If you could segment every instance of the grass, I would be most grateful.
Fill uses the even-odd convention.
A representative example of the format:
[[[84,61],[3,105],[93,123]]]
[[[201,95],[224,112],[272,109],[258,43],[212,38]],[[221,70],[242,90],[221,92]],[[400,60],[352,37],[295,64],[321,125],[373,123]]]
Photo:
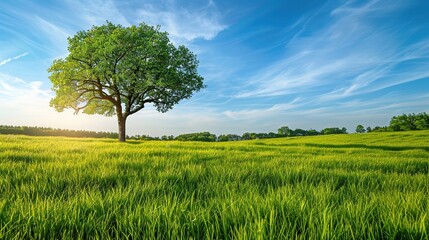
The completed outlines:
[[[46,137],[0,136],[0,239],[214,239],[429,239],[429,131],[382,133],[319,136],[218,143],[176,142],[149,142],[131,141],[125,144],[110,140]]]

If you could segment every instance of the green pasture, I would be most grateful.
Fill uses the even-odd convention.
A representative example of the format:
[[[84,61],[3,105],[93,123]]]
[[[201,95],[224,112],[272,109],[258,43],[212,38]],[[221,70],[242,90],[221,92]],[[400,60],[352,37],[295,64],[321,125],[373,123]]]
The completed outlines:
[[[0,239],[429,239],[429,131],[336,135],[215,143],[164,141],[131,141],[124,143],[111,140],[0,135]]]

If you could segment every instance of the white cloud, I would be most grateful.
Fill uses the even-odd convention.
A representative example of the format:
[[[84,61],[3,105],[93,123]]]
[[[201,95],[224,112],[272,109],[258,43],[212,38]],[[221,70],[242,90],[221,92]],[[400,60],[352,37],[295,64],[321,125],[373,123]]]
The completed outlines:
[[[297,98],[288,103],[276,104],[275,104],[266,108],[247,109],[235,111],[224,111],[223,114],[232,119],[239,120],[250,119],[254,119],[265,118],[268,116],[273,116],[288,111],[299,108],[299,107],[304,105],[305,104],[303,100],[301,99]]]
[[[31,96],[29,97],[37,96],[42,95],[40,96],[50,97],[51,95],[49,91],[41,89],[42,83],[39,81],[27,82],[23,80],[6,74],[0,73],[0,94],[2,95],[14,97],[26,97]],[[5,98],[1,98],[0,100],[2,100]]]
[[[36,25],[39,29],[38,34],[43,33],[44,41],[48,40],[50,44],[49,47],[51,51],[54,46],[55,48],[55,52],[58,54],[64,55],[67,50],[67,43],[68,45],[67,39],[72,33],[68,30],[61,27],[57,24],[55,24],[41,17],[35,16],[33,20]]]
[[[25,56],[29,54],[29,52],[26,52],[24,53],[14,57],[5,59],[1,61],[0,62],[0,66],[4,65],[14,60],[16,60]]]
[[[292,26],[296,28],[301,25],[303,30],[292,36],[287,45],[287,56],[283,59],[264,69],[251,78],[244,91],[238,92],[234,97],[241,98],[281,96],[291,94],[298,95],[312,91],[319,92],[312,97],[325,101],[329,101],[376,91],[407,82],[418,80],[429,76],[429,71],[426,66],[429,62],[429,47],[427,40],[422,40],[413,45],[407,46],[398,41],[397,37],[402,26],[397,26],[397,30],[386,26],[373,18],[381,18],[401,8],[403,3],[396,1],[389,3],[387,8],[384,1],[371,1],[365,4],[357,5],[357,1],[349,1],[345,4],[330,11],[330,22],[325,27],[312,32],[303,33],[309,23],[316,21],[318,16],[313,15],[305,19],[301,19]],[[414,64],[411,69],[402,72],[397,69],[402,65],[416,59],[427,64]]]
[[[99,0],[91,1],[73,0],[66,1],[71,9],[69,10],[74,12],[74,17],[78,20],[80,28],[89,28],[94,25],[101,25],[108,21],[125,26],[135,25],[144,22],[150,25],[160,25],[162,30],[168,32],[172,41],[176,44],[188,43],[193,40],[198,39],[212,40],[219,33],[228,27],[220,22],[222,17],[213,0],[199,8],[184,7],[175,1],[152,1],[134,2],[131,4],[123,3],[110,0],[105,1]],[[59,40],[60,46],[66,45],[66,38],[75,32],[83,29],[77,29],[69,23],[69,29],[60,26],[52,21],[45,18],[37,17],[36,22],[52,40]]]
[[[110,0],[93,0],[89,1],[79,0],[68,0],[67,2],[71,5],[78,17],[84,20],[88,28],[94,25],[99,25],[103,24],[108,20],[116,24],[120,24],[126,26],[131,25],[125,16],[121,13],[119,9],[116,5],[114,1]]]
[[[227,28],[227,25],[221,23],[221,15],[217,10],[213,1],[209,1],[207,5],[199,9],[190,9],[179,6],[174,1],[170,1],[164,6],[158,2],[155,4],[145,4],[143,8],[139,10],[139,14],[141,21],[151,25],[159,25],[173,37],[175,42],[190,41],[200,38],[206,40],[210,40],[216,37],[218,33]]]

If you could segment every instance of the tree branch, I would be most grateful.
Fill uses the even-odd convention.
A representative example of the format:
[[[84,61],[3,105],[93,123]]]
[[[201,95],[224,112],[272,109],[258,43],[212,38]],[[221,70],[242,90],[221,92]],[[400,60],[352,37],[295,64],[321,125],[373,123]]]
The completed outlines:
[[[131,111],[125,113],[127,117],[128,116],[131,115],[139,111],[144,108],[144,104],[142,105],[140,105],[132,110],[129,110]]]
[[[90,67],[91,69],[92,65],[90,63],[90,62],[85,61],[81,59],[79,59],[75,57],[71,57],[71,59],[77,62],[83,63]]]
[[[94,99],[99,99],[95,96],[91,98],[86,102],[86,104],[85,105],[81,107],[77,107],[71,106],[75,111],[74,113],[75,115],[78,114],[79,111],[87,107]]]

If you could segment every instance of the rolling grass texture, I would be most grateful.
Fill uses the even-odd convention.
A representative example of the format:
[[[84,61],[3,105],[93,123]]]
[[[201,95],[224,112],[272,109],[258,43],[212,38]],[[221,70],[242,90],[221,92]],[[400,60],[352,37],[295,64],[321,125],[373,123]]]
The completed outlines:
[[[429,239],[429,131],[378,133],[319,136],[218,143],[180,142],[154,142],[134,141],[119,143],[114,140],[80,139],[50,137],[0,136],[0,239]]]

